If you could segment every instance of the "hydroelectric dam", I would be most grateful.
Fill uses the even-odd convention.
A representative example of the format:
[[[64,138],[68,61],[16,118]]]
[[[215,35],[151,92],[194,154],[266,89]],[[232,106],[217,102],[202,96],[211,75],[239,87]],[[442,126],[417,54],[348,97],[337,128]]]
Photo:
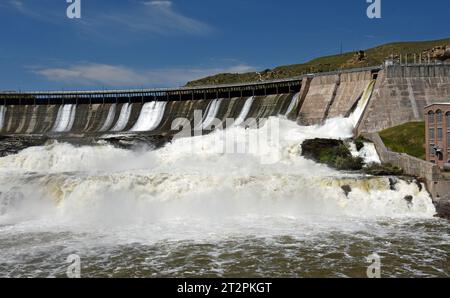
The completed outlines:
[[[64,277],[67,269],[67,257],[75,253],[81,257],[83,277],[240,277],[245,276],[270,277],[362,277],[367,273],[367,257],[378,251],[382,257],[383,277],[409,277],[413,275],[448,278],[448,240],[449,222],[435,218],[437,210],[427,189],[416,178],[393,176],[370,176],[358,171],[340,171],[304,157],[301,153],[303,141],[316,138],[342,140],[367,164],[382,159],[402,160],[412,170],[422,171],[424,176],[435,174],[433,166],[378,150],[377,139],[367,143],[357,152],[353,134],[373,134],[381,129],[422,118],[421,108],[428,103],[448,100],[450,81],[449,65],[398,65],[309,75],[283,80],[227,86],[148,90],[1,93],[0,98],[0,146],[8,147],[0,158],[0,261],[0,277]],[[233,118],[229,128],[189,138],[172,138],[177,117],[189,120],[192,129],[209,130]],[[250,119],[268,118],[265,124],[255,129],[245,127]],[[230,142],[233,148],[249,143],[242,154],[225,150]],[[133,143],[144,139],[143,146],[117,146],[116,140]],[[154,139],[163,139],[163,146],[150,146]],[[199,110],[203,113],[199,123],[193,123]],[[29,139],[39,139],[37,145]],[[257,146],[249,146],[257,139]]]
[[[432,103],[450,101],[450,65],[422,64],[424,65],[399,65],[346,70],[336,72],[311,74],[298,77],[279,80],[230,85],[207,86],[192,88],[94,91],[17,92],[0,92],[0,134],[5,135],[42,134],[40,135],[118,133],[132,132],[152,135],[171,134],[171,126],[174,119],[181,118],[193,120],[195,111],[202,111],[204,129],[208,128],[216,118],[224,121],[227,117],[242,121],[248,118],[259,119],[282,114],[302,125],[319,124],[330,118],[349,115],[354,108],[368,85],[374,82],[373,93],[356,128],[357,133],[374,132],[407,122],[423,119],[422,111],[425,106]]]

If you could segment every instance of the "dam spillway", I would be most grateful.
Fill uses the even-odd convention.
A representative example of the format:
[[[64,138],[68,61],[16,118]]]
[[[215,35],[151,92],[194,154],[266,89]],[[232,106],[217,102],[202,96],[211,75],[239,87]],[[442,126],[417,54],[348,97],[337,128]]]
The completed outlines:
[[[9,261],[0,266],[4,275],[25,277],[36,276],[61,276],[59,262],[51,263],[49,259],[64,262],[69,254],[76,252],[83,256],[83,264],[95,264],[83,269],[84,276],[98,277],[100,271],[112,276],[181,276],[192,274],[224,277],[238,275],[243,266],[236,266],[238,260],[249,259],[249,272],[259,277],[272,270],[274,276],[290,276],[298,274],[292,268],[311,268],[303,276],[353,276],[356,267],[363,274],[366,269],[365,256],[380,249],[389,252],[384,259],[384,276],[408,276],[413,272],[430,276],[448,276],[443,261],[448,253],[441,245],[448,242],[448,225],[437,223],[433,204],[427,191],[416,182],[389,177],[363,177],[358,173],[341,172],[306,159],[300,153],[302,141],[312,138],[331,138],[348,140],[370,104],[377,100],[376,90],[380,88],[380,74],[370,72],[308,76],[298,82],[298,89],[284,90],[279,94],[224,96],[194,99],[83,103],[21,104],[0,105],[2,134],[53,134],[60,138],[0,157],[0,258]],[[127,149],[102,139],[86,145],[78,143],[90,134],[120,135],[115,139],[140,138],[137,134],[169,134],[179,118],[189,119],[193,128],[207,129],[228,118],[234,118],[229,129],[189,138],[175,138],[161,146],[145,146]],[[272,115],[284,115],[270,118],[262,127],[247,129],[245,122],[251,118],[262,119]],[[310,255],[327,255],[325,267]],[[406,261],[403,252],[405,243],[414,250]],[[233,148],[248,144],[243,151],[225,150],[230,142]],[[179,257],[187,251],[193,252],[178,266]],[[62,136],[73,135],[82,137],[71,143]],[[28,137],[20,136],[8,138],[5,143]],[[324,123],[310,126],[298,125],[295,121],[308,124]],[[277,128],[279,135],[265,134]],[[402,264],[403,272],[391,264]],[[250,144],[257,139],[256,151]],[[341,249],[343,254],[328,254]],[[329,85],[321,91],[321,83]],[[430,235],[430,225],[436,230]]]
[[[122,133],[127,132],[134,133],[163,134],[170,133],[173,121],[180,118],[191,120],[191,127],[194,127],[194,111],[201,111],[204,118],[201,124],[204,130],[212,124],[213,119],[217,118],[225,123],[225,119],[230,118],[236,119],[237,124],[241,124],[248,118],[258,119],[281,114],[283,115],[295,94],[282,94],[259,97],[238,98],[222,98],[210,100],[197,100],[139,103],[133,103],[78,105],[71,104],[59,105],[22,105],[2,106],[2,120],[1,133],[6,134],[57,134]]]
[[[368,106],[363,112],[356,128],[357,133],[366,132],[373,132],[411,121],[419,121],[423,119],[422,108],[428,104],[438,102],[446,102],[450,100],[450,65],[399,65],[348,70],[329,73],[310,74],[293,78],[261,82],[188,88],[132,90],[0,93],[0,135],[29,134],[45,135],[76,134],[123,133],[143,133],[151,135],[169,135],[175,133],[172,129],[173,120],[180,118],[188,119],[192,128],[207,130],[211,126],[217,126],[216,118],[225,126],[225,119],[232,118],[241,123],[247,118],[258,119],[281,115],[302,125],[311,125],[324,123],[328,119],[349,115],[363,95],[364,91],[369,84],[375,81],[372,95],[368,100]],[[194,111],[201,111],[202,123],[194,123]],[[247,110],[243,119],[242,109]]]
[[[96,91],[52,92],[0,93],[0,134],[12,135],[17,134],[71,134],[122,133],[126,132],[154,134],[171,134],[171,123],[178,118],[184,118],[192,121],[191,126],[194,127],[194,111],[200,111],[205,118],[202,126],[206,128],[211,125],[214,119],[238,118],[243,108],[247,109],[245,118],[262,118],[283,113],[288,107],[294,94],[300,90],[301,79],[290,79],[273,82],[256,83],[196,88]],[[246,103],[247,98],[252,98],[251,102]],[[241,123],[246,119],[238,119]]]
[[[161,89],[97,91],[1,93],[0,94],[1,118],[0,133],[5,135],[26,134],[49,135],[72,134],[123,133],[144,133],[152,135],[171,134],[172,123],[176,119],[181,118],[188,119],[192,128],[199,128],[198,123],[194,123],[194,115],[196,111],[201,111],[202,118],[201,129],[208,129],[218,119],[225,125],[225,119],[236,119],[232,125],[242,125],[248,118],[259,119],[285,114],[290,120],[297,120],[300,111],[305,112],[312,103],[316,110],[326,100],[320,101],[314,94],[316,86],[321,86],[315,77],[310,85],[311,75],[301,77],[271,81],[242,84],[198,87],[194,88]],[[330,108],[348,113],[350,106],[343,108],[335,107],[331,102],[327,102]],[[320,119],[312,117],[309,122],[313,123],[326,118],[325,112],[321,112]],[[378,70],[370,69],[367,76]],[[326,74],[320,74],[320,78],[327,78]],[[359,94],[350,100],[357,101]],[[339,99],[336,104],[343,105]],[[352,93],[360,93],[362,89]]]

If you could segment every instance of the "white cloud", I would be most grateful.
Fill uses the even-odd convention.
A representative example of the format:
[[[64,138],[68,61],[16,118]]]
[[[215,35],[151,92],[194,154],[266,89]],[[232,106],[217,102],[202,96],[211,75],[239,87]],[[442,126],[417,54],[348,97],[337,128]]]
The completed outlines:
[[[133,2],[125,6],[107,5],[101,11],[85,10],[85,6],[82,6],[83,13],[83,17],[75,22],[62,22],[66,17],[65,11],[58,10],[48,4],[42,4],[37,1],[13,0],[7,0],[7,2],[0,3],[0,6],[5,6],[29,17],[45,22],[77,26],[76,28],[82,28],[87,32],[93,33],[97,36],[102,36],[108,39],[109,35],[119,39],[119,35],[129,37],[131,33],[143,33],[146,37],[150,34],[163,36],[181,33],[195,35],[206,35],[213,31],[212,27],[205,23],[185,15],[176,9],[176,5],[170,1],[159,1]]]
[[[196,35],[204,35],[211,32],[212,28],[207,24],[184,15],[176,10],[171,1],[151,1],[149,2],[141,2],[142,7],[138,7],[126,12],[110,11],[95,18],[96,21],[91,23],[95,27],[108,26],[109,30],[116,25],[121,29],[125,28],[134,32],[141,32],[162,35],[169,35],[179,33],[184,33]]]
[[[21,0],[8,0],[10,1],[6,2],[5,6],[17,11],[29,17],[31,17],[37,19],[41,19],[41,16],[35,11],[25,4],[25,1]]]
[[[12,6],[18,10],[20,11],[24,11],[25,7],[24,9],[24,3],[22,1],[18,0],[10,0],[9,2],[11,6]]]
[[[33,71],[35,73],[42,76],[51,81],[60,82],[70,85],[77,86],[81,85],[98,87],[105,86],[114,88],[169,87],[181,86],[189,81],[214,74],[227,72],[238,73],[254,71],[254,67],[245,64],[241,64],[224,67],[198,68],[168,68],[158,69],[136,70],[124,66],[89,63],[77,65],[64,68],[47,68]]]
[[[168,7],[172,6],[172,2],[170,1],[149,1],[147,2],[143,2],[144,5],[150,5],[164,7]]]

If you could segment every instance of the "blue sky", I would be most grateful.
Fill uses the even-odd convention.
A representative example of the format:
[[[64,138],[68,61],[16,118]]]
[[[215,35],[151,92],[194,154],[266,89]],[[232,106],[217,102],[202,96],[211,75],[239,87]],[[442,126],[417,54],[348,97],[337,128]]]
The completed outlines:
[[[220,72],[244,72],[270,68],[280,65],[300,63],[316,57],[339,53],[341,41],[344,51],[358,50],[393,41],[426,40],[450,37],[450,0],[382,0],[382,19],[372,20],[366,17],[367,0],[184,0],[162,1],[130,0],[81,0],[82,19],[70,19],[66,17],[67,0],[0,0],[0,90],[50,90],[134,88],[180,86],[189,80]]]

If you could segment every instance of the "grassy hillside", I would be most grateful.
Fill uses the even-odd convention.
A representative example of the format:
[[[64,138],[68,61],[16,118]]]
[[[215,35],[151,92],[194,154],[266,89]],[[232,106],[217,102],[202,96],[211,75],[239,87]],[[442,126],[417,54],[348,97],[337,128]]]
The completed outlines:
[[[271,70],[267,70],[260,72],[264,80],[290,77],[312,72],[325,72],[341,69],[381,65],[385,60],[393,54],[405,56],[407,54],[411,54],[409,61],[413,63],[413,58],[412,54],[418,54],[437,46],[450,45],[450,38],[441,40],[417,42],[408,42],[392,43],[365,50],[366,51],[360,53],[351,52],[340,55],[336,55],[318,58],[303,64],[297,64],[277,67]],[[261,77],[255,72],[250,73],[236,74],[219,74],[194,81],[187,83],[187,86],[195,86],[258,81]]]
[[[426,159],[425,152],[425,122],[411,122],[405,124],[384,130],[385,131],[380,132],[380,136],[387,147],[392,151],[403,153],[406,153],[417,158]]]

